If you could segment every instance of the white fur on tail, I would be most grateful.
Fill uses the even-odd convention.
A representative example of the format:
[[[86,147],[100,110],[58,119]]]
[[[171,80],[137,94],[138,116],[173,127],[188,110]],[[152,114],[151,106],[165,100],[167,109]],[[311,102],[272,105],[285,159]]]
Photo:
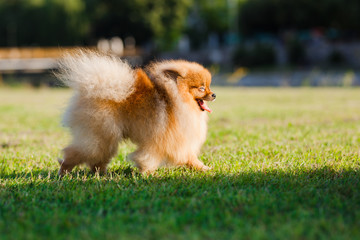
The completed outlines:
[[[118,102],[126,99],[132,93],[135,80],[134,72],[131,68],[128,63],[125,62],[118,58],[109,56],[102,55],[98,53],[78,50],[75,54],[67,54],[59,63],[60,74],[57,74],[60,80],[66,85],[76,90],[82,95],[86,97],[104,99],[118,101]]]

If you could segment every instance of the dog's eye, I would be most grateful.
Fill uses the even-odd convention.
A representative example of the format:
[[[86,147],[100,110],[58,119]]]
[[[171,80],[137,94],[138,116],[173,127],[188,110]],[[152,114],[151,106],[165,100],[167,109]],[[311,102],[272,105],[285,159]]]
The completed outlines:
[[[201,87],[200,86],[199,91],[204,92],[205,91],[205,87]]]

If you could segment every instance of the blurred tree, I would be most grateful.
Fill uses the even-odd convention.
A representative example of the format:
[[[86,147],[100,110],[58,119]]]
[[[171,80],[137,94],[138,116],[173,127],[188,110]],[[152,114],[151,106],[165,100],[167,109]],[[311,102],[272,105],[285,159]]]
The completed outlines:
[[[193,46],[198,47],[208,40],[209,35],[216,35],[223,42],[227,33],[237,31],[238,27],[243,35],[248,36],[261,32],[277,33],[289,29],[307,29],[316,27],[339,30],[335,33],[346,33],[347,36],[360,35],[360,0],[349,0],[345,2],[341,0],[296,0],[292,1],[286,0],[148,0],[0,0],[0,46],[22,46],[41,45],[45,46],[94,44],[98,38],[118,36],[122,37],[133,36],[139,44],[153,41],[159,48],[166,49],[172,48],[187,26],[186,30]]]
[[[242,45],[239,46],[235,49],[233,57],[233,62],[236,67],[265,67],[272,66],[275,64],[276,60],[276,54],[275,50],[272,45],[262,43],[258,43],[250,47]]]
[[[278,33],[283,30],[290,29],[309,29],[318,27],[323,28],[333,28],[345,31],[360,33],[360,0],[348,0],[345,2],[341,0],[298,0],[294,1],[282,0],[248,0],[242,2],[239,6],[239,25],[242,33],[246,35],[251,35],[255,33],[262,32]]]
[[[135,37],[136,41],[140,43],[143,43],[153,38],[158,47],[163,48],[171,48],[176,40],[179,38],[183,30],[187,14],[188,9],[191,4],[191,0],[159,0],[155,1],[151,0],[129,0],[125,1],[107,0],[99,1],[95,8],[93,36],[98,37],[105,37],[118,36],[122,37],[131,36]]]
[[[237,0],[194,0],[194,5],[188,19],[188,23],[187,32],[190,37],[192,47],[197,48],[201,46],[207,39],[210,34],[217,34],[221,38],[229,29],[229,23],[233,22],[234,19],[233,16],[229,15],[229,2],[236,1],[239,1]]]
[[[139,44],[155,39],[155,43],[161,48],[170,48],[182,33],[189,8],[193,0],[124,0],[120,1],[114,0],[0,0],[0,46],[8,46],[43,45],[47,46],[85,44],[93,44],[99,37],[109,37],[118,36],[122,37],[133,36]]]
[[[60,44],[64,45],[81,44],[84,40],[89,28],[89,23],[82,13],[84,9],[84,4],[82,0],[8,0],[10,1],[0,0],[0,32],[2,37],[0,39],[0,45],[5,46],[28,45],[56,45]]]
[[[305,49],[303,45],[298,39],[294,38],[293,39],[289,39],[287,43],[286,44],[287,55],[289,63],[295,65],[304,64],[306,56],[306,54]]]

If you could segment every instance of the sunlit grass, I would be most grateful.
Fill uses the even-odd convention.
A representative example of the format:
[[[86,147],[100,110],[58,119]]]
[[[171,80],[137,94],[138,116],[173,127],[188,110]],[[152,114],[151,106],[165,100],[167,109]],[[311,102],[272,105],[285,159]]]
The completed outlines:
[[[214,103],[209,104],[213,111],[210,117],[208,138],[202,150],[201,159],[212,167],[211,171],[204,173],[182,168],[161,169],[151,176],[142,176],[124,159],[135,147],[130,143],[121,143],[117,157],[112,160],[107,176],[91,175],[85,167],[76,168],[73,173],[60,180],[57,176],[58,164],[56,160],[61,154],[60,150],[71,140],[67,130],[61,127],[61,114],[71,94],[70,90],[59,89],[53,90],[0,89],[0,239],[59,239],[111,238],[152,239],[302,239],[306,238],[317,239],[358,239],[360,235],[360,172],[360,89],[333,88],[321,89],[301,88],[297,89],[275,88],[259,89],[215,88],[218,98]]]

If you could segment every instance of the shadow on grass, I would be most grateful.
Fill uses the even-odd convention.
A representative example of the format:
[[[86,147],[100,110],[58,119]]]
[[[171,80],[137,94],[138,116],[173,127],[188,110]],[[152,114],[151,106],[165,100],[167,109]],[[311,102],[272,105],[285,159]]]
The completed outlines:
[[[113,169],[105,176],[93,175],[87,171],[79,170],[61,179],[57,177],[57,172],[41,170],[30,173],[10,174],[1,173],[2,185],[0,192],[0,218],[7,218],[7,222],[14,221],[4,231],[11,232],[20,227],[25,230],[39,228],[35,236],[50,236],[68,231],[79,237],[94,236],[107,232],[110,237],[119,234],[134,238],[147,234],[153,238],[162,238],[181,234],[185,239],[198,238],[218,239],[231,238],[232,234],[240,234],[251,239],[253,234],[273,238],[319,238],[331,235],[335,237],[351,237],[360,235],[357,219],[360,215],[360,174],[358,169],[336,170],[329,168],[281,171],[277,170],[262,172],[240,172],[231,174],[224,172],[199,173],[186,169],[176,169],[162,170],[150,176],[141,175],[129,167]],[[88,228],[86,235],[73,229],[74,225]],[[47,219],[46,223],[41,219]],[[91,221],[95,218],[96,222]]]
[[[8,174],[0,173],[0,178],[6,181],[16,182],[13,184],[3,184],[3,193],[13,188],[19,190],[29,188],[31,185],[32,190],[46,188],[55,190],[59,186],[71,185],[72,189],[77,189],[85,185],[89,187],[89,191],[97,186],[115,190],[114,187],[118,190],[134,193],[140,189],[145,194],[151,195],[161,193],[180,196],[197,196],[202,194],[202,192],[211,193],[215,196],[229,195],[236,196],[245,192],[254,192],[258,190],[268,194],[281,195],[281,194],[290,193],[297,195],[305,200],[310,196],[315,197],[313,194],[318,194],[319,199],[323,196],[335,197],[342,201],[360,199],[360,173],[358,169],[348,170],[337,170],[327,167],[316,169],[305,169],[298,171],[289,171],[277,170],[267,171],[231,173],[211,171],[206,173],[198,172],[184,168],[168,169],[163,169],[151,175],[142,175],[135,169],[131,167],[124,167],[110,170],[106,175],[93,174],[87,170],[76,170],[62,178],[58,176],[57,171],[36,170],[26,173],[14,173]],[[360,206],[359,200],[357,206]]]
[[[8,173],[0,172],[0,178],[4,180],[15,180],[18,182],[17,186],[22,185],[26,186],[28,182],[37,181],[39,186],[49,182],[53,184],[58,183],[65,184],[70,181],[78,181],[83,183],[95,181],[100,182],[121,184],[124,180],[130,184],[138,185],[143,182],[145,185],[154,184],[163,184],[189,183],[192,187],[197,185],[203,189],[207,186],[212,189],[215,186],[229,185],[239,187],[255,187],[259,188],[280,187],[284,190],[288,188],[289,191],[302,188],[315,187],[325,189],[337,184],[351,188],[357,186],[360,182],[360,173],[359,169],[348,169],[338,170],[328,167],[313,169],[291,170],[287,171],[281,170],[272,170],[249,172],[244,172],[230,173],[219,171],[199,172],[185,168],[176,168],[162,169],[150,175],[140,174],[135,168],[128,166],[108,170],[110,171],[104,175],[95,174],[86,169],[76,169],[62,178],[59,177],[57,170],[34,170],[30,172],[20,172]]]
[[[5,173],[0,171],[0,178],[9,180],[14,179],[34,180],[38,179],[59,180],[65,181],[69,179],[83,178],[90,179],[96,177],[105,178],[109,177],[113,175],[120,177],[120,176],[129,178],[135,175],[142,175],[133,168],[128,166],[128,167],[114,169],[103,175],[99,175],[90,171],[86,167],[85,169],[81,169],[77,167],[70,173],[66,174],[63,178],[58,175],[58,170],[41,170],[37,169],[29,171],[19,172]]]

